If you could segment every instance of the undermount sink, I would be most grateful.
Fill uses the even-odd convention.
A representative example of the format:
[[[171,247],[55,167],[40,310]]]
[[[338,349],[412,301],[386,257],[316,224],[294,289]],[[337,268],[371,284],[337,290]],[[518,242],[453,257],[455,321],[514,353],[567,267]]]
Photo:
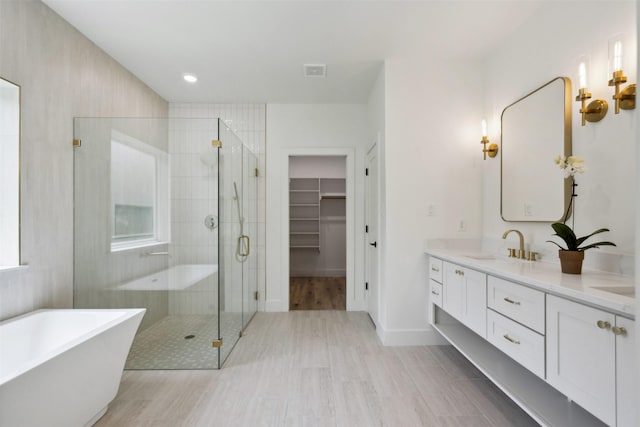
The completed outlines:
[[[464,256],[470,258],[480,260],[491,260],[495,259],[495,256],[491,254],[479,253],[474,253],[470,254],[464,254]]]
[[[593,289],[595,289],[616,294],[619,295],[635,298],[635,287],[628,286],[614,287],[593,287]]]

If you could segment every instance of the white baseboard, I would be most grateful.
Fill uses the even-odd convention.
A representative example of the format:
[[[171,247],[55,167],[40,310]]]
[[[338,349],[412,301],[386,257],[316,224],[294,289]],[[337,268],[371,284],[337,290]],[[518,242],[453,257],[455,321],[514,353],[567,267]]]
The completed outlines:
[[[281,300],[266,300],[264,306],[264,311],[267,312],[287,312],[289,308],[285,309],[284,310],[283,304]]]
[[[386,346],[408,346],[431,345],[449,345],[449,342],[445,339],[434,329],[406,329],[386,330],[379,326],[376,330],[381,342]]]

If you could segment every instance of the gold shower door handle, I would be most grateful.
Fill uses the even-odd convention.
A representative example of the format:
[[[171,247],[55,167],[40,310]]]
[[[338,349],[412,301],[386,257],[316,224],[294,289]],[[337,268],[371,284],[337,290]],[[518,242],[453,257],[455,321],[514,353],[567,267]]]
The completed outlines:
[[[238,239],[239,251],[239,255],[242,256],[249,256],[250,254],[250,237],[247,235],[241,235]],[[242,243],[246,243],[246,246],[244,244]],[[246,248],[246,253],[244,250]]]

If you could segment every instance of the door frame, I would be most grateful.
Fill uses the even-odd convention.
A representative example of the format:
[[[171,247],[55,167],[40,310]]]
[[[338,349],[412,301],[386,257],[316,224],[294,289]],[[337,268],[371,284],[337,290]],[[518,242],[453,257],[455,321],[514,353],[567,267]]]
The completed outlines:
[[[366,283],[368,283],[368,290],[365,290],[365,309],[376,327],[380,324],[380,288],[379,286],[380,274],[379,268],[380,264],[380,255],[378,247],[380,246],[380,205],[379,200],[380,196],[379,183],[379,155],[377,142],[374,142],[368,150],[365,157],[365,164],[367,169],[367,175],[365,179],[364,208],[365,222],[367,229],[373,222],[374,226],[372,230],[375,234],[375,240],[378,246],[373,255],[369,245],[372,239],[367,230],[364,235],[364,242],[365,248],[364,261],[365,269],[364,274]],[[373,189],[376,193],[376,202],[375,206],[370,206],[370,191]],[[372,176],[368,174],[368,169],[374,165],[376,174]],[[373,316],[371,314],[371,305],[375,303],[375,310]],[[372,163],[371,156],[374,155]],[[370,207],[374,208],[370,212]],[[370,300],[375,297],[375,301]]]
[[[289,240],[289,175],[288,168],[290,156],[326,156],[345,157],[346,169],[346,304],[346,311],[354,311],[361,310],[364,305],[364,292],[357,292],[355,280],[355,250],[356,246],[355,235],[355,150],[351,148],[298,148],[294,147],[282,150],[281,166],[286,167],[287,172],[281,174],[281,196],[280,200],[281,204],[281,273],[282,311],[289,311],[289,281],[290,277]]]

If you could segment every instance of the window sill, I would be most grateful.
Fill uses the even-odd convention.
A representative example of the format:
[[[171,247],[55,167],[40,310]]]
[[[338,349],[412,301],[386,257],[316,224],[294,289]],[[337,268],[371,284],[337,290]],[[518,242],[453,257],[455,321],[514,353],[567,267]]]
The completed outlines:
[[[150,247],[170,244],[166,241],[157,241],[153,241],[135,242],[131,242],[130,244],[112,245],[111,248],[111,253],[123,252],[126,251]]]

